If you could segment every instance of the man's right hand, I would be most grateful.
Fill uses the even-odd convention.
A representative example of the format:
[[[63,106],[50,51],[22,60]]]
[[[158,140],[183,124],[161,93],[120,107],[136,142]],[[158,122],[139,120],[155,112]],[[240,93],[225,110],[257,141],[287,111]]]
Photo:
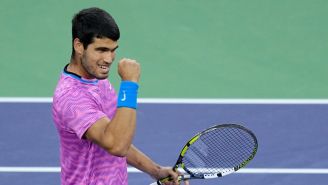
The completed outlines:
[[[124,58],[120,60],[118,64],[118,72],[123,82],[124,81],[130,81],[138,83],[140,76],[140,65],[136,60]]]

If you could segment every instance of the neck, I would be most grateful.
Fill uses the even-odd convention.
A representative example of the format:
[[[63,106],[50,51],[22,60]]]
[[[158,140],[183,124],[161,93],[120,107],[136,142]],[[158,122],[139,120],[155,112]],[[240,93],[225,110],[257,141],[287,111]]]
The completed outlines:
[[[84,78],[88,79],[89,77],[86,72],[82,66],[80,59],[76,57],[72,58],[71,59],[71,60],[68,66],[67,67],[67,71],[78,75]]]

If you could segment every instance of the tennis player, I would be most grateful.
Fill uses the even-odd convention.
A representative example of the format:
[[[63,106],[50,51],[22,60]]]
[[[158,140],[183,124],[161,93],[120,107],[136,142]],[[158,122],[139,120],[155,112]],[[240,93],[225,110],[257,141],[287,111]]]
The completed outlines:
[[[62,185],[128,185],[127,163],[142,171],[147,173],[156,180],[169,176],[173,177],[173,181],[166,184],[180,184],[177,180],[178,174],[169,167],[162,167],[154,162],[132,144],[133,136],[135,132],[136,124],[137,92],[139,87],[138,83],[140,75],[140,66],[135,60],[123,58],[118,62],[118,72],[122,80],[120,85],[120,89],[117,95],[107,78],[112,64],[114,60],[120,34],[119,28],[110,14],[100,8],[91,8],[82,10],[75,15],[72,21],[72,53],[70,62],[64,67],[55,90],[53,100],[53,117],[60,139],[61,181]]]

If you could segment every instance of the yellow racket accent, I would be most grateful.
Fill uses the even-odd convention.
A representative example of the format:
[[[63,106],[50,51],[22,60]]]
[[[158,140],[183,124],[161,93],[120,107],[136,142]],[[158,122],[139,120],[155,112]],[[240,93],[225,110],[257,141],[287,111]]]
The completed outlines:
[[[191,139],[188,143],[189,145],[186,145],[181,152],[181,156],[185,156],[184,155],[190,145],[193,144],[200,136],[201,135],[197,135]]]

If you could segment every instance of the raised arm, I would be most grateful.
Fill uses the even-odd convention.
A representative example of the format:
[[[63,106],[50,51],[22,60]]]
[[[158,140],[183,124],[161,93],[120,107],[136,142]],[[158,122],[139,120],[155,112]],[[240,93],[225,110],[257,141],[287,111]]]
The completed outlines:
[[[85,136],[88,140],[95,142],[110,153],[117,156],[126,156],[131,145],[135,131],[136,125],[136,109],[132,107],[126,106],[125,100],[131,104],[131,101],[136,104],[136,94],[132,94],[135,92],[129,92],[131,89],[135,91],[136,86],[140,76],[140,66],[135,60],[127,59],[123,59],[119,62],[118,69],[119,74],[121,77],[122,81],[129,83],[127,88],[125,84],[126,92],[123,93],[124,97],[119,100],[119,104],[124,104],[120,107],[118,107],[115,115],[111,121],[106,117],[100,119],[95,123],[86,131]]]

